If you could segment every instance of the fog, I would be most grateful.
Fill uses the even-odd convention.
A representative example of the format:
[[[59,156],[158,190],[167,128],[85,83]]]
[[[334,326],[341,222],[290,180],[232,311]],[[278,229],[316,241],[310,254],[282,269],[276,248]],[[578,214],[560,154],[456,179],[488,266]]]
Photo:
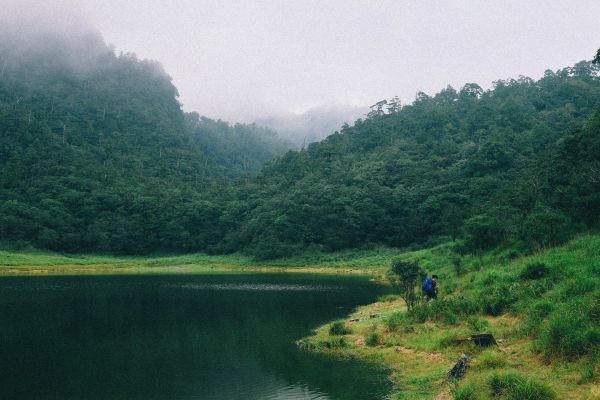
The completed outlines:
[[[101,32],[106,42],[114,46],[116,51],[135,52],[139,57],[158,60],[173,78],[185,110],[234,122],[278,121],[279,130],[287,122],[299,130],[308,129],[303,123],[317,110],[329,110],[330,116],[340,123],[364,113],[368,106],[381,99],[399,96],[403,103],[411,102],[419,90],[432,94],[449,84],[457,88],[468,82],[475,82],[487,89],[494,80],[522,75],[538,78],[547,69],[558,69],[592,57],[600,43],[600,3],[596,0],[566,1],[524,1],[510,0],[490,2],[460,0],[452,1],[428,0],[409,1],[393,0],[364,1],[346,0],[259,1],[185,0],[162,1],[154,0],[39,0],[0,0],[2,28],[9,26],[20,35],[50,31],[64,37],[72,37],[83,32]]]

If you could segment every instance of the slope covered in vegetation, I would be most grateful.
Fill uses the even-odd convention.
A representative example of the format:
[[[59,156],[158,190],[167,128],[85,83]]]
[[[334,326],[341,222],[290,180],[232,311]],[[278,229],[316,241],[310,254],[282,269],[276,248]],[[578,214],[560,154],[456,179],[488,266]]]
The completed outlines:
[[[397,247],[423,246],[461,237],[463,252],[477,253],[502,243],[523,252],[562,243],[577,232],[597,226],[600,208],[599,147],[600,115],[592,116],[600,101],[598,66],[587,61],[555,72],[547,71],[543,78],[499,81],[487,92],[471,83],[457,91],[450,87],[431,97],[420,92],[413,104],[403,106],[397,100],[378,103],[369,116],[300,151],[290,151],[261,168],[265,162],[285,152],[288,146],[271,131],[252,125],[232,125],[182,112],[176,89],[160,65],[128,55],[115,55],[94,32],[82,36],[3,41],[0,51],[0,242],[71,252],[88,251],[111,253],[185,252],[194,251],[229,253],[240,251],[260,259],[378,245]]]
[[[373,304],[359,308],[345,320],[333,322],[318,329],[314,335],[299,342],[300,346],[311,351],[327,352],[334,355],[356,357],[386,365],[396,386],[394,399],[414,399],[453,398],[459,400],[510,399],[597,399],[600,395],[600,290],[600,235],[584,235],[565,245],[517,259],[511,259],[509,252],[488,251],[481,257],[458,255],[449,244],[431,249],[407,253],[398,258],[418,262],[430,273],[439,274],[441,286],[438,301],[420,301],[412,311],[406,311],[404,302],[395,296],[388,296]],[[470,359],[465,377],[458,382],[447,379],[449,370],[464,352]],[[498,342],[498,346],[480,347],[465,339],[482,332],[492,333]]]
[[[413,104],[401,107],[398,103],[381,104],[366,118],[301,151],[291,152],[267,165],[255,180],[240,191],[239,201],[230,204],[225,213],[239,215],[235,229],[228,229],[226,241],[229,250],[242,248],[261,258],[284,256],[304,248],[329,251],[375,243],[398,247],[438,242],[448,238],[465,237],[465,251],[482,251],[501,242],[519,241],[523,250],[560,243],[577,231],[597,224],[599,200],[598,172],[600,156],[598,145],[598,116],[589,121],[600,101],[600,81],[597,67],[589,62],[582,62],[573,67],[547,73],[538,82],[528,78],[496,82],[494,89],[485,92],[472,83],[457,91],[449,87],[432,97],[421,93]]]
[[[111,253],[145,253],[155,251],[174,251],[209,250],[221,237],[219,225],[220,207],[228,198],[226,178],[255,172],[263,162],[286,150],[274,133],[243,125],[230,128],[209,120],[204,120],[192,129],[178,102],[178,93],[170,78],[157,63],[138,59],[130,54],[115,55],[96,32],[66,37],[39,34],[27,37],[18,36],[0,43],[0,208],[0,242],[9,242],[13,245],[30,244],[36,247],[73,252],[92,251]]]

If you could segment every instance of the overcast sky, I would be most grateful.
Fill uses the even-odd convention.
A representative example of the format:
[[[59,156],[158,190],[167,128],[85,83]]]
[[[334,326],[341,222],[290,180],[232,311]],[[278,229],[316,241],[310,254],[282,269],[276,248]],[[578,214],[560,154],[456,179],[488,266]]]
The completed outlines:
[[[432,94],[449,84],[458,88],[467,82],[476,82],[487,88],[493,80],[524,75],[539,78],[547,68],[557,69],[592,57],[600,43],[600,0],[504,0],[500,1],[386,0],[273,0],[269,1],[247,0],[55,0],[0,0],[6,11],[16,4],[27,14],[52,14],[77,20],[82,16],[101,31],[107,42],[122,50],[161,62],[178,87],[185,110],[232,121],[247,121],[281,112],[299,112],[322,105],[370,105],[381,99],[398,95],[405,102],[413,101],[417,90]]]

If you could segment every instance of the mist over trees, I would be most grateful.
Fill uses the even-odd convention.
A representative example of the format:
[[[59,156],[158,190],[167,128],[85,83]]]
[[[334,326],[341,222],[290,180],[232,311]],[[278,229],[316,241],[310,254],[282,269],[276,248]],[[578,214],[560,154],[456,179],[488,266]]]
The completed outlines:
[[[404,106],[394,99],[376,103],[366,118],[344,125],[324,140],[294,151],[271,130],[254,125],[231,125],[182,111],[176,88],[159,63],[139,59],[131,54],[117,54],[93,30],[79,35],[49,37],[42,44],[34,37],[0,43],[0,242],[14,246],[31,246],[56,250],[137,254],[153,252],[244,252],[259,258],[281,257],[304,251],[333,251],[347,248],[378,245],[397,246],[426,245],[456,238],[462,251],[476,252],[510,242],[525,251],[561,243],[580,231],[597,227],[600,208],[600,82],[597,65],[585,61],[557,71],[549,71],[538,81],[526,77],[497,81],[489,91],[470,83],[457,90],[449,86],[433,96],[420,92],[415,102]]]
[[[236,124],[232,126],[223,121],[215,121],[193,112],[186,114],[186,123],[194,141],[198,144],[205,155],[220,168],[220,173],[230,178],[247,177],[255,174],[268,161],[295,147],[292,143],[282,140],[277,133],[269,129],[252,124]]]
[[[361,107],[343,106],[332,106],[328,107],[318,107],[310,109],[300,114],[291,114],[277,115],[269,117],[264,117],[256,119],[255,124],[268,127],[274,130],[283,138],[293,143],[299,147],[321,140],[339,129],[345,123],[351,123],[357,119],[365,116],[368,110]]]
[[[116,55],[94,31],[68,38],[56,36],[40,42],[37,35],[3,45],[0,51],[0,209],[0,241],[66,251],[95,251],[123,253],[206,250],[218,240],[220,207],[227,197],[227,185],[222,163],[230,163],[229,176],[252,173],[268,158],[285,150],[274,134],[254,127],[217,128],[203,136],[203,129],[219,124],[207,120],[192,132],[178,101],[178,93],[170,78],[158,63],[138,59],[132,54]],[[239,147],[224,146],[230,136],[240,142]],[[211,149],[219,148],[217,157]]]

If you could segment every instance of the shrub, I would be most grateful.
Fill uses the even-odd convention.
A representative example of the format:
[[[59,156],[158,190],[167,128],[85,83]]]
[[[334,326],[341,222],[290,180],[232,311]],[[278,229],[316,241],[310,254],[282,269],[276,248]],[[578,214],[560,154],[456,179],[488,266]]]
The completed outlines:
[[[414,261],[409,261],[399,259],[392,261],[391,270],[388,278],[390,282],[397,290],[400,296],[405,301],[409,311],[413,309],[418,299],[416,288],[424,274],[418,262]]]
[[[501,221],[494,217],[486,215],[476,215],[467,220],[464,225],[464,229],[466,234],[464,245],[467,251],[480,253],[500,243],[504,237],[505,229]]]
[[[490,380],[490,386],[494,396],[498,397],[501,396],[508,400],[552,400],[556,398],[554,393],[546,384],[533,379],[514,374],[506,374],[502,375],[494,374]]]
[[[518,300],[517,294],[516,293],[518,288],[516,284],[505,282],[500,282],[491,286],[484,286],[484,288],[479,295],[482,309],[487,315],[497,316],[503,313],[513,304]]]
[[[347,347],[347,343],[344,337],[334,337],[329,339],[319,342],[319,346],[322,348],[333,349],[341,349]]]
[[[466,385],[456,388],[453,392],[453,396],[455,400],[478,400],[481,398],[479,394],[479,389],[474,386],[476,385],[470,384],[471,385]]]
[[[487,330],[489,327],[489,322],[486,320],[473,315],[468,317],[467,318],[467,323],[472,330],[476,332],[481,332]]]
[[[475,313],[478,309],[478,307],[471,299],[463,297],[459,298],[449,297],[443,299],[417,305],[410,313],[410,316],[417,322],[424,322],[428,320],[442,321],[448,324],[457,324],[459,316],[465,316]]]
[[[493,350],[488,350],[490,351],[485,351],[480,354],[478,358],[478,364],[479,368],[484,369],[491,369],[504,367],[506,364],[506,360],[503,355]]]
[[[461,257],[457,255],[455,255],[451,257],[452,266],[456,276],[462,276],[465,272],[463,261]]]
[[[344,321],[335,321],[330,325],[329,330],[329,334],[332,335],[342,335],[351,334],[352,332],[350,328],[346,326]]]
[[[550,300],[546,299],[542,299],[534,304],[525,311],[526,314],[528,314],[528,319],[526,329],[524,332],[527,335],[538,332],[539,327],[554,310],[555,308],[555,303]]]
[[[539,263],[533,263],[527,264],[520,274],[520,278],[526,280],[533,280],[540,279],[549,275],[550,269],[543,263],[537,262]]]
[[[382,344],[383,344],[383,339],[381,334],[377,332],[372,332],[367,336],[365,341],[368,346],[376,346]]]
[[[406,321],[406,314],[402,312],[395,312],[387,318],[385,319],[384,324],[389,331],[396,331],[403,325],[405,325]]]
[[[562,356],[568,359],[577,359],[587,354],[597,351],[600,347],[600,329],[594,322],[589,314],[590,308],[589,300],[575,300],[561,307],[552,314],[546,323],[541,326],[538,344],[547,356],[556,355]]]

